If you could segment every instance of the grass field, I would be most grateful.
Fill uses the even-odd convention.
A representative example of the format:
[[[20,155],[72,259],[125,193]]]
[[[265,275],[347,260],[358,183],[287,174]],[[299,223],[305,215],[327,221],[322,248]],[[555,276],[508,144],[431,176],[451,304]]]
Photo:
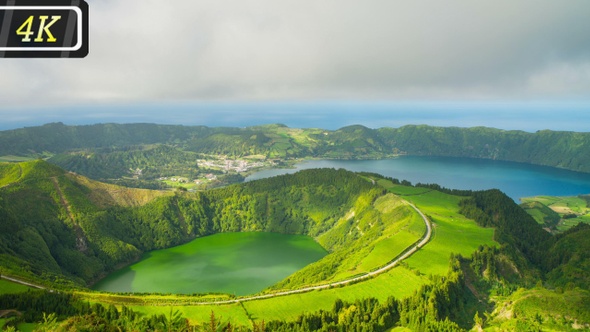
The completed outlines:
[[[577,196],[555,197],[557,196],[537,196],[533,197],[521,198],[522,203],[535,202],[543,204],[560,215],[561,219],[557,226],[558,231],[564,231],[576,225],[581,222],[590,223],[590,208],[586,200]],[[533,210],[527,210],[537,221],[544,216],[539,211]]]
[[[33,323],[21,323],[17,325],[18,330],[16,331],[25,332],[32,332],[37,326],[37,324]],[[0,328],[9,320],[7,319],[0,319]]]
[[[250,327],[251,323],[244,309],[241,304],[233,304],[231,305],[226,305],[214,306],[210,305],[206,306],[136,306],[130,306],[131,309],[147,315],[160,314],[168,315],[171,307],[173,310],[178,310],[184,317],[188,318],[192,325],[202,324],[209,321],[212,310],[218,320],[219,319],[223,322],[230,321],[231,323]]]
[[[428,282],[427,278],[419,275],[403,267],[399,266],[386,273],[367,281],[348,286],[261,300],[244,302],[243,304],[216,305],[174,306],[173,310],[178,310],[194,324],[199,324],[208,320],[212,311],[223,320],[231,318],[232,322],[242,325],[250,325],[248,314],[255,320],[292,320],[306,312],[322,310],[330,310],[337,299],[350,302],[360,299],[372,297],[383,301],[390,297],[403,298],[409,296],[422,285]],[[159,306],[129,306],[135,310],[148,315],[157,314],[168,314],[171,306]]]
[[[0,294],[9,294],[25,292],[32,288],[30,288],[30,287],[16,283],[2,279],[0,279]]]
[[[383,225],[382,229],[375,238],[353,253],[347,256],[345,261],[342,265],[341,271],[331,280],[344,280],[359,274],[369,272],[386,264],[403,251],[418,240],[425,233],[425,226],[423,221],[419,214],[405,204],[403,200],[393,194],[388,194],[377,199],[374,204],[374,208],[381,213],[381,221]],[[374,231],[371,226],[364,225],[367,233]]]
[[[17,325],[18,331],[23,332],[30,332],[34,331],[37,327],[37,324],[33,323],[22,323]]]
[[[451,253],[459,254],[468,257],[481,245],[486,244],[491,246],[498,245],[493,239],[494,229],[480,227],[473,221],[458,213],[458,203],[463,198],[434,191],[430,191],[421,195],[405,196],[404,198],[413,203],[428,216],[433,224],[433,237],[427,245],[406,260],[407,264],[425,274],[444,275],[448,269],[448,263]],[[396,186],[389,190],[400,190]]]
[[[398,298],[403,298],[409,296],[422,285],[428,282],[427,278],[417,275],[413,272],[401,266],[393,269],[386,273],[369,280],[363,282],[348,286],[336,288],[262,300],[245,302],[244,306],[255,319],[274,320],[272,319],[292,320],[304,312],[323,310],[330,310],[337,298],[345,301],[352,302],[357,299],[373,297],[382,301],[391,296]]]
[[[371,252],[362,262],[359,267],[359,270],[367,271],[375,267],[382,266],[389,262],[393,253],[400,253],[415,242],[419,237],[416,236],[408,230],[400,230],[398,234],[394,237],[385,239],[378,243]]]
[[[31,288],[27,286],[16,283],[2,279],[0,279],[0,295],[5,294],[10,294],[26,292]],[[18,325],[18,331],[28,332],[32,331],[36,328],[37,324],[31,323],[22,323]],[[7,319],[0,319],[0,328],[6,323]]]

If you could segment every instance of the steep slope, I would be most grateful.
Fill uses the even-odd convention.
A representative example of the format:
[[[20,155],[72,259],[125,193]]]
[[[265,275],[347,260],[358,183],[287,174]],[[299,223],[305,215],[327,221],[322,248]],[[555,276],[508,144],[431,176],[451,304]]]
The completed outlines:
[[[496,189],[474,193],[471,198],[462,202],[462,213],[475,220],[482,225],[495,228],[495,239],[503,245],[501,252],[511,258],[515,262],[517,269],[529,274],[521,280],[533,284],[542,277],[550,287],[571,288],[578,287],[590,291],[590,247],[587,239],[590,234],[590,225],[581,223],[561,234],[553,235],[546,231],[533,218],[506,196]],[[490,255],[498,256],[499,252],[494,252]]]
[[[101,259],[103,249],[87,231],[89,219],[107,209],[115,207],[127,207],[144,205],[158,197],[170,194],[155,191],[137,190],[102,184],[65,171],[49,163],[40,160],[16,164],[1,164],[3,186],[0,190],[0,254],[2,265],[15,270],[40,276],[47,274],[51,276],[58,276],[62,274],[75,279],[91,280],[99,275],[108,267],[120,262]],[[140,253],[137,249],[128,247],[126,256],[127,260],[132,259]]]

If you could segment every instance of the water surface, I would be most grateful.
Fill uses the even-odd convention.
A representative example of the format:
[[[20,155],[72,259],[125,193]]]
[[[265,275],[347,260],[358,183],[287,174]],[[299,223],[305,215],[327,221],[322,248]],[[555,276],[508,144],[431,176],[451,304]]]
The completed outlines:
[[[296,165],[294,169],[274,169],[261,171],[246,178],[247,181],[294,172],[304,169],[317,168],[342,168],[357,172],[372,172],[403,180],[407,180],[413,183],[435,183],[447,188],[460,189],[482,190],[495,188],[499,189],[518,202],[519,198],[538,195],[571,196],[582,194],[590,194],[590,174],[570,171],[549,167],[520,163],[479,159],[439,157],[402,156],[394,159],[376,160],[318,160],[306,161]]]
[[[323,257],[328,253],[309,236],[268,233],[220,233],[200,238],[181,246],[146,253],[139,262],[113,273],[95,285],[93,289],[112,292],[152,292],[185,294],[215,292],[243,295],[256,293],[274,284],[307,265]]]

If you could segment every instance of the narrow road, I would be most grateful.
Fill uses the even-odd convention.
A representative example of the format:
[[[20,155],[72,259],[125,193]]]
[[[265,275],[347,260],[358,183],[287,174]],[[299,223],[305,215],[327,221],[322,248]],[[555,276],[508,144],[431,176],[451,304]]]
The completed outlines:
[[[17,279],[3,275],[1,276],[0,277],[1,279],[5,279],[13,282],[31,287],[41,289],[47,289],[44,287],[39,285],[33,284]]]
[[[406,201],[408,205],[412,207],[422,218],[427,228],[425,234],[419,240],[409,247],[401,254],[384,266],[376,270],[372,271],[360,276],[345,280],[322,285],[307,287],[299,289],[267,294],[253,296],[230,300],[203,302],[193,302],[192,305],[209,305],[230,304],[255,300],[264,299],[313,291],[318,290],[326,289],[337,286],[346,285],[368,279],[388,271],[405,259],[409,257],[426,244],[428,243],[432,235],[432,227],[430,222],[426,216],[414,205]]]

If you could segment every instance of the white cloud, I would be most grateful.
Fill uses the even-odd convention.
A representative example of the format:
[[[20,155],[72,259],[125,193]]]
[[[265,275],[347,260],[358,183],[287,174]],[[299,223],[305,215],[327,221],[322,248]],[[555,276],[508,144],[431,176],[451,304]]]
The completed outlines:
[[[250,1],[211,0],[166,2],[150,0],[88,0],[90,5],[90,54],[86,59],[0,60],[0,99],[4,106],[45,104],[185,100],[259,100],[368,99],[527,99],[548,96],[556,98],[589,98],[590,28],[590,2],[583,0],[562,1],[542,0],[502,1],[432,0],[400,1],[385,0],[359,1],[348,0]]]
[[[581,63],[553,63],[549,66],[531,75],[528,81],[528,86],[532,94],[540,96],[558,98],[579,98],[588,97],[590,86],[590,61]]]

